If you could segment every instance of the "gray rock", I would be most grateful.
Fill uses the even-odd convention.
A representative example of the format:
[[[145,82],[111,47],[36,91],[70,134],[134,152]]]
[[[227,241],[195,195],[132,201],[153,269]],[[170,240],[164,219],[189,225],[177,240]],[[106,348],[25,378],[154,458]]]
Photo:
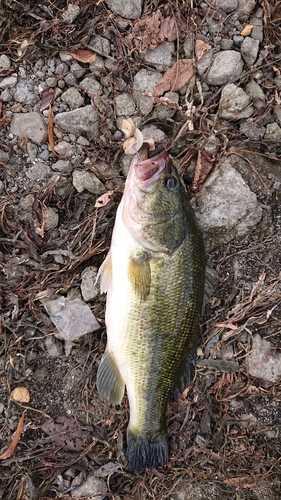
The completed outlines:
[[[207,74],[206,82],[211,85],[221,85],[236,77],[237,77],[241,74],[243,67],[243,61],[241,56],[239,52],[232,50],[226,50],[215,55],[214,60],[211,65]]]
[[[80,486],[76,488],[71,491],[71,497],[79,499],[86,496],[88,500],[103,500],[106,495],[107,491],[107,487],[105,481],[90,474],[86,479]]]
[[[165,119],[173,117],[177,110],[178,109],[167,106],[163,104],[161,104],[156,106],[153,113],[153,117],[160,119]],[[178,104],[179,100],[179,94],[175,92],[168,92],[164,94],[163,98],[166,98]]]
[[[136,110],[135,104],[134,102],[128,94],[124,93],[116,96],[114,100],[115,102],[116,115],[119,116],[130,116],[134,114]]]
[[[236,11],[238,6],[238,1],[236,0],[216,0],[215,5],[217,7],[223,10],[224,12],[229,13]]]
[[[264,137],[265,131],[265,127],[261,126],[254,122],[247,122],[249,121],[240,124],[240,131],[247,137],[252,140],[258,141]]]
[[[36,181],[40,181],[45,180],[50,176],[52,172],[50,167],[46,164],[43,162],[38,161],[40,162],[37,162],[31,167],[26,171],[26,176],[31,180]]]
[[[0,57],[0,68],[3,69],[9,69],[11,65],[11,62],[9,58],[4,54],[3,53]]]
[[[97,96],[100,96],[102,93],[102,87],[98,81],[95,78],[87,77],[80,82],[80,87],[81,87],[86,90],[89,97],[93,99]]]
[[[7,163],[9,160],[10,156],[8,152],[1,149],[0,150],[0,161],[5,162],[3,163]]]
[[[148,125],[142,129],[143,138],[146,139],[153,138],[156,144],[158,144],[163,141],[167,139],[167,137],[165,133],[154,125]]]
[[[51,229],[54,229],[52,228],[57,227],[59,220],[58,213],[57,209],[50,207],[46,207],[45,210],[46,221],[45,222],[45,230],[48,231]]]
[[[280,127],[281,125],[281,108],[280,106],[278,107],[279,106],[275,107],[274,111],[274,115],[277,122]]]
[[[13,96],[15,100],[15,101],[28,104],[31,104],[35,96],[34,92],[30,91],[31,86],[31,82],[29,80],[25,79],[24,80],[20,79],[17,83],[14,90]]]
[[[81,291],[83,299],[87,302],[93,300],[98,296],[99,292],[99,287],[96,283],[96,281],[98,270],[95,266],[90,266],[86,268],[85,268],[83,272],[81,274]]]
[[[76,135],[81,135],[85,134],[89,139],[95,138],[99,138],[100,135],[99,130],[99,118],[98,114],[91,105],[89,105],[70,111],[57,114],[55,118],[56,125],[64,131],[73,133]]]
[[[239,87],[238,87],[233,84],[228,84],[222,89],[218,113],[220,118],[228,120],[235,120],[249,117],[253,114],[254,110],[252,106],[250,105],[251,101],[250,97]]]
[[[241,45],[241,53],[243,57],[243,58],[249,67],[251,67],[255,62],[257,58],[259,47],[259,41],[254,39],[250,37],[245,37]]]
[[[42,115],[36,112],[30,112],[26,113],[14,113],[12,118],[10,127],[13,134],[17,136],[24,134],[32,141],[36,144],[40,145],[44,143],[47,139],[47,127],[43,118]]]
[[[262,42],[263,40],[263,11],[261,8],[257,9],[253,16],[250,17],[249,24],[253,24],[253,28],[251,33],[251,37]]]
[[[101,194],[105,191],[105,187],[95,174],[86,170],[77,170],[79,169],[73,171],[73,185],[79,193],[86,190],[94,194]]]
[[[212,64],[213,60],[213,51],[211,50],[209,50],[205,52],[202,57],[197,63],[197,71],[200,76],[202,76],[210,66]]]
[[[50,335],[45,338],[44,342],[46,350],[49,356],[54,358],[62,356],[63,352],[63,344],[52,335]]]
[[[75,75],[71,72],[69,72],[64,76],[64,80],[61,80],[57,83],[64,81],[67,85],[71,86],[76,84],[77,80]]]
[[[259,334],[254,334],[252,340],[252,350],[249,356],[246,357],[246,362],[248,366],[249,374],[254,377],[268,381],[273,383],[277,382],[281,375],[281,354],[278,352],[274,352],[274,349],[271,343],[267,340],[262,338]]]
[[[128,2],[128,0],[106,0],[106,3],[111,11],[114,13],[119,15],[127,19],[136,19],[140,17],[142,12],[142,10],[143,0],[132,0]]]
[[[105,54],[109,55],[110,53],[110,44],[109,40],[99,35],[96,36],[91,38],[90,43],[90,47],[99,51]]]
[[[155,72],[144,69],[141,69],[134,77],[134,81],[135,97],[141,114],[145,115],[151,111],[153,107],[153,101],[150,97],[142,94],[152,93],[154,90],[158,81],[159,81],[162,76],[162,74],[158,72]]]
[[[2,195],[4,191],[5,187],[4,182],[0,180],[0,195]]]
[[[238,8],[239,20],[241,21],[247,21],[251,13],[254,9],[256,5],[256,0],[238,0]]]
[[[59,141],[55,146],[55,148],[54,148],[58,155],[65,158],[69,158],[75,155],[76,151],[76,147],[68,142],[66,141]]]
[[[75,87],[71,87],[61,95],[61,99],[71,108],[69,109],[76,109],[83,106],[84,104],[84,99],[80,93]]]
[[[194,207],[198,221],[204,233],[206,246],[208,250],[212,249],[222,243],[228,242],[237,237],[243,236],[250,232],[259,222],[262,216],[262,209],[255,194],[249,188],[241,176],[231,165],[229,160],[225,160],[218,169],[205,184],[201,192],[196,201],[198,207]]]
[[[70,69],[72,74],[77,78],[82,78],[86,71],[86,69],[81,66],[77,61],[76,61],[71,64],[71,68]]]
[[[27,145],[27,151],[29,158],[31,162],[35,162],[34,161],[38,154],[38,149],[37,145],[31,142],[28,142]]]
[[[264,135],[264,139],[269,139],[279,141],[281,141],[281,129],[277,123],[275,122],[270,124],[269,123],[266,127],[266,130]]]
[[[233,38],[233,42],[234,46],[240,48],[243,41],[244,41],[244,37],[241,35],[234,35]]]
[[[190,59],[193,58],[194,54],[194,37],[193,33],[189,33],[191,34],[188,34],[183,46],[184,53],[186,58]]]
[[[0,99],[4,102],[10,102],[8,101],[12,100],[12,95],[9,89],[10,88],[7,88],[2,91],[0,95]]]
[[[174,61],[174,57],[175,47],[174,42],[170,42],[168,43],[164,43],[153,49],[147,50],[146,55],[145,53],[144,59],[146,63],[150,64],[160,71],[164,71],[167,67],[171,67]]]
[[[55,74],[58,75],[62,75],[66,73],[68,73],[69,69],[69,66],[64,62],[62,62],[58,64],[55,70]]]
[[[71,168],[70,161],[68,160],[59,160],[52,165],[52,169],[55,171],[62,172],[69,172]]]
[[[262,108],[265,104],[265,101],[266,97],[258,83],[253,80],[250,81],[250,82],[246,84],[245,89],[248,95],[250,95],[252,102],[253,106],[258,109]]]
[[[4,89],[14,87],[16,85],[17,81],[17,76],[10,76],[5,78],[1,81],[0,82],[0,88]]]
[[[70,24],[73,23],[80,13],[80,7],[77,5],[70,3],[69,5],[68,3],[67,10],[61,14],[64,21]]]
[[[221,49],[222,50],[231,50],[233,47],[233,40],[225,38],[221,40],[221,45],[220,43]]]

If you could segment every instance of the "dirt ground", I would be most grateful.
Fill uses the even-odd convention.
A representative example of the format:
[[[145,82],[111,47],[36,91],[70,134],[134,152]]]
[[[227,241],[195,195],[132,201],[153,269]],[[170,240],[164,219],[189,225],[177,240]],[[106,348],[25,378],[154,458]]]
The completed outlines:
[[[100,498],[122,500],[145,499],[276,500],[281,498],[281,393],[280,378],[275,384],[249,375],[247,361],[251,352],[253,335],[257,334],[271,342],[273,351],[278,354],[281,346],[281,185],[280,142],[242,141],[237,124],[228,129],[228,144],[218,152],[217,161],[230,152],[243,152],[243,157],[249,159],[249,168],[241,172],[263,206],[265,215],[261,224],[247,237],[221,245],[208,253],[208,262],[219,273],[216,288],[201,322],[199,358],[195,380],[187,391],[177,400],[169,403],[167,415],[170,449],[170,463],[165,467],[132,477],[127,468],[125,438],[128,419],[128,402],[125,396],[122,406],[112,408],[100,401],[95,386],[96,370],[106,342],[104,315],[105,297],[101,295],[88,304],[102,328],[75,341],[70,354],[65,354],[63,342],[54,337],[54,327],[41,303],[44,298],[79,290],[83,270],[89,265],[99,267],[108,250],[116,210],[122,194],[122,185],[115,187],[109,203],[100,208],[94,208],[95,197],[88,193],[78,193],[72,185],[71,176],[33,187],[20,168],[24,160],[22,150],[14,153],[11,145],[9,165],[0,164],[1,179],[6,187],[0,198],[1,319],[0,350],[0,499],[71,499],[71,491],[91,474],[103,481],[106,489]],[[60,50],[66,50],[76,42],[75,36],[81,27],[77,24],[67,40],[59,38],[58,24],[46,27],[41,23],[37,34],[36,13],[33,4],[4,1],[0,13],[8,18],[1,40],[1,51],[13,58],[15,68],[23,60],[17,57],[15,41],[17,17],[21,17],[21,30],[25,30],[33,44],[23,57],[33,62],[41,57],[47,59]],[[103,144],[91,145],[86,152],[118,167],[122,153],[120,145],[109,141],[108,147]],[[51,206],[59,211],[59,226],[40,237],[31,220],[42,221],[44,206]],[[181,139],[176,146],[176,152],[192,149],[204,132],[200,129],[198,120],[198,133]],[[14,402],[10,396],[15,387],[27,388],[31,396],[29,402]],[[2,102],[1,145],[9,146],[6,136],[8,128]],[[21,202],[26,193],[33,196],[32,220]],[[182,174],[189,190],[192,181],[187,165],[183,165]],[[96,13],[89,13],[86,2],[80,2],[85,12],[85,19],[88,23]],[[150,2],[146,10],[152,12],[163,2]],[[10,455],[2,456],[13,441],[17,445]],[[184,16],[191,15],[190,6],[185,6]],[[100,16],[104,14],[100,5],[95,6]],[[67,2],[56,2],[62,10]],[[176,8],[183,8],[184,3],[178,2]],[[110,25],[112,18],[107,15],[106,22]],[[66,250],[70,251],[74,258],[67,257]],[[221,139],[226,132],[222,130],[218,134]],[[45,1],[45,6],[49,8],[52,2]],[[118,179],[125,179],[121,171]],[[250,168],[253,163],[258,172]]]

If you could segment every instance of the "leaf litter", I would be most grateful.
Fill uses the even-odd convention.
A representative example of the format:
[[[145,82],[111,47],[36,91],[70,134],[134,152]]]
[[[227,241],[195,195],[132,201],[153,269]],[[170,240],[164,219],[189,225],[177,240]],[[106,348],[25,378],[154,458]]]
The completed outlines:
[[[260,243],[255,237],[236,242],[211,254],[210,258],[218,269],[220,280],[202,325],[206,342],[201,342],[202,349],[208,342],[216,340],[209,348],[209,365],[198,364],[195,382],[177,402],[171,401],[167,410],[171,453],[171,461],[165,469],[146,473],[140,477],[132,477],[127,472],[123,447],[128,409],[126,399],[118,409],[105,406],[96,395],[93,373],[104,347],[104,328],[92,335],[86,334],[78,340],[73,356],[53,358],[46,352],[46,338],[54,338],[54,328],[40,301],[54,294],[67,295],[68,291],[79,286],[81,270],[90,263],[100,264],[108,249],[115,211],[122,193],[122,186],[111,188],[101,197],[101,203],[85,194],[77,194],[68,179],[59,177],[33,193],[32,217],[24,220],[16,195],[0,197],[1,253],[4,287],[0,352],[5,362],[1,369],[1,401],[8,399],[14,385],[24,384],[30,392],[30,409],[25,412],[25,427],[16,406],[11,403],[13,419],[1,412],[2,453],[9,449],[9,443],[14,443],[10,456],[2,461],[1,480],[4,485],[4,495],[21,498],[25,487],[31,499],[34,489],[38,498],[60,497],[53,487],[59,477],[69,486],[69,473],[76,479],[85,477],[88,470],[108,479],[108,495],[118,498],[152,498],[157,500],[174,497],[188,491],[199,498],[205,490],[205,498],[231,499],[237,494],[242,498],[257,499],[254,492],[269,481],[275,481],[267,498],[274,499],[272,491],[280,493],[280,383],[273,384],[249,376],[244,362],[250,355],[252,334],[270,339],[272,349],[278,350],[280,341],[280,278],[278,274],[278,246],[273,237]],[[5,28],[6,40],[18,38],[9,49],[15,58],[22,58],[29,49],[32,59],[35,42],[44,59],[51,48],[69,51],[93,26],[92,14],[85,3],[76,25],[69,26],[61,21],[61,7],[50,2],[34,18],[32,5],[18,13],[22,3],[17,1]],[[142,26],[135,22],[136,42],[125,34],[120,45],[120,32],[116,37],[118,50],[115,59],[117,72],[124,67],[130,72],[134,63],[129,52],[132,48],[143,53],[161,40],[177,39],[180,24],[187,21],[187,5],[176,2],[173,8],[175,15],[162,7],[151,22],[153,7],[147,4]],[[202,129],[195,111],[194,116],[195,132],[183,127],[178,139],[177,154],[182,162],[182,176],[190,187],[197,167],[196,189],[201,187],[212,163],[212,156],[204,156],[203,139],[210,131]],[[102,143],[88,153],[107,162],[119,162],[121,157],[117,145],[110,141],[107,154]],[[116,33],[116,26],[101,3],[95,7],[97,31],[103,33],[104,26],[109,26],[113,37]],[[61,222],[57,230],[46,230],[46,209],[49,205],[59,210]],[[100,325],[104,327],[104,298],[89,305]],[[55,417],[48,429],[49,433],[43,433],[42,410]],[[167,74],[162,88],[173,89],[172,76]],[[236,143],[235,127],[230,127],[226,135]],[[201,44],[196,55],[198,60],[208,48]],[[225,132],[217,131],[217,136],[225,148]],[[3,111],[0,125],[4,127],[9,120]],[[211,107],[218,102],[214,92],[210,97]],[[245,277],[239,278],[239,268],[245,269]],[[243,489],[252,491],[252,496],[244,496]],[[179,5],[183,14],[181,20],[178,15]],[[266,271],[263,283],[258,279]],[[192,159],[190,173],[187,159]],[[279,206],[275,202],[274,207],[277,215]],[[195,91],[191,85],[191,101]],[[60,495],[69,495],[63,488]],[[73,417],[66,417],[67,412],[72,412]],[[174,77],[180,68],[175,68]]]

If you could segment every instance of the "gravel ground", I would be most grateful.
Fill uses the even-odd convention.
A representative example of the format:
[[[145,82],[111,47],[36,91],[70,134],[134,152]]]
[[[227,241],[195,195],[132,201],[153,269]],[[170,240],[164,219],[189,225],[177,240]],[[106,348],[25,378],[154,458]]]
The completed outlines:
[[[68,3],[64,0],[35,2],[3,0],[0,6],[0,274],[2,308],[0,346],[0,499],[96,498],[193,500],[198,499],[274,500],[281,497],[280,427],[281,409],[280,255],[281,233],[281,166],[281,99],[280,2],[248,0],[150,2],[141,0]],[[125,435],[128,418],[128,401],[113,409],[100,401],[95,388],[96,369],[105,345],[104,311],[105,299],[95,282],[97,271],[108,250],[114,219],[131,158],[122,151],[122,119],[131,117],[146,138],[154,137],[157,151],[168,150],[178,168],[203,231],[209,262],[218,272],[218,284],[202,319],[196,379],[178,400],[169,404],[167,415],[171,456],[167,467],[135,477],[127,469]],[[67,322],[67,334],[62,333],[62,321]]]

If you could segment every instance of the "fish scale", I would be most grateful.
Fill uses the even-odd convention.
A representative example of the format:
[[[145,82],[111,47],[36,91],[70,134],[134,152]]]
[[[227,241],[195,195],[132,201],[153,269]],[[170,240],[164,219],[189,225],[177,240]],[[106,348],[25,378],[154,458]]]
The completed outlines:
[[[97,372],[97,387],[101,398],[115,404],[121,403],[126,385],[130,409],[130,419],[127,431],[127,450],[129,465],[132,472],[139,473],[145,469],[163,465],[168,461],[168,444],[166,422],[167,402],[172,392],[176,396],[192,381],[197,343],[197,333],[204,292],[205,268],[205,257],[202,237],[184,189],[179,180],[177,172],[167,154],[163,154],[156,157],[138,162],[137,156],[133,159],[126,183],[123,198],[118,208],[110,251],[100,271],[102,289],[107,291],[106,320],[107,334],[107,347]]]

